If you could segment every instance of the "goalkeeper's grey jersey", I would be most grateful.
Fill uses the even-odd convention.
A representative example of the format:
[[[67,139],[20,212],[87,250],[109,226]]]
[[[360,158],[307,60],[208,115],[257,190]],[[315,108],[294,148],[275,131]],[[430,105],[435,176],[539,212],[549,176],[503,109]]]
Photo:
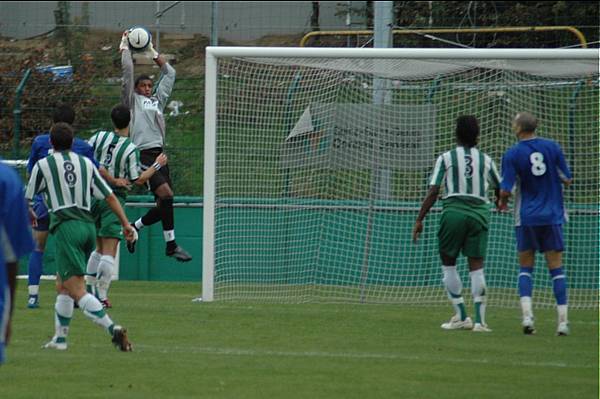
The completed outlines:
[[[174,84],[176,72],[174,68],[168,64],[163,65],[161,69],[161,76],[155,86],[154,91],[151,97],[147,97],[137,94],[134,90],[134,84],[135,84],[132,59],[130,50],[122,50],[122,70],[123,74],[122,93],[122,102],[132,110],[132,118],[130,124],[130,137],[133,143],[141,150],[164,146],[165,135],[166,131],[163,111],[170,95]]]

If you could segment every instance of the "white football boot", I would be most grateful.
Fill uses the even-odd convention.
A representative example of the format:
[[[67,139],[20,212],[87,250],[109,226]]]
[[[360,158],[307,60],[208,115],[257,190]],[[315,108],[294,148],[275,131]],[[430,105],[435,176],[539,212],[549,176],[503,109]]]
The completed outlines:
[[[570,333],[569,327],[567,322],[562,322],[558,324],[558,326],[556,334],[558,336],[568,336]]]
[[[492,332],[492,330],[486,325],[488,324],[476,323],[475,323],[473,327],[472,331],[477,332]]]
[[[54,349],[62,351],[67,350],[67,343],[65,342],[56,342],[58,338],[54,337],[49,342],[42,346],[43,349]]]
[[[461,320],[459,315],[455,315],[449,320],[451,321],[441,324],[441,328],[445,330],[455,330],[460,329],[471,330],[473,327],[473,323],[470,317],[466,317],[465,320]]]

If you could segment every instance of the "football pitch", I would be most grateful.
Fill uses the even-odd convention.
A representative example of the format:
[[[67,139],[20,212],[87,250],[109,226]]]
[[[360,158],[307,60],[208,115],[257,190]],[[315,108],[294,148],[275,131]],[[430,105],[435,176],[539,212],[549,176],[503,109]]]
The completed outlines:
[[[89,398],[377,398],[598,398],[598,310],[572,311],[570,317],[572,335],[565,337],[555,337],[555,311],[537,310],[537,336],[525,336],[520,332],[520,309],[489,308],[487,322],[494,332],[444,331],[438,326],[450,317],[450,307],[409,307],[394,305],[340,305],[318,304],[282,305],[234,302],[191,303],[199,291],[199,283],[114,282],[110,297],[115,307],[108,312],[116,322],[127,327],[135,347],[132,353],[119,352],[111,345],[109,336],[76,309],[71,326],[68,351],[62,352],[40,349],[53,333],[53,282],[42,283],[40,309],[26,310],[27,287],[25,281],[19,281],[13,325],[13,340],[7,351],[7,363],[0,368],[0,398],[23,398],[84,397]]]

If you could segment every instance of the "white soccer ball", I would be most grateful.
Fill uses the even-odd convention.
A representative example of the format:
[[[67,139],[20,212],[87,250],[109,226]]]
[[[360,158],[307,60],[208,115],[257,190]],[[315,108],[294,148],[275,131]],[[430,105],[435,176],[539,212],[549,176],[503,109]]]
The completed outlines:
[[[142,51],[146,49],[150,43],[152,38],[151,34],[146,28],[139,26],[135,26],[130,28],[127,36],[129,45],[132,50],[138,51]]]

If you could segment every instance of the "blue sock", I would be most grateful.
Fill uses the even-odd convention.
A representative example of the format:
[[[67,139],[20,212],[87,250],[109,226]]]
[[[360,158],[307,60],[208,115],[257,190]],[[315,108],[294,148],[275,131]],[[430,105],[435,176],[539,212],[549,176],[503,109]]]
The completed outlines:
[[[522,297],[531,297],[533,288],[533,267],[525,267],[521,266],[519,275],[518,279],[518,283],[519,295]]]
[[[567,305],[567,288],[566,277],[562,268],[560,267],[556,269],[550,270],[550,274],[552,278],[553,288],[554,294],[558,305]]]
[[[44,252],[36,250],[31,254],[29,261],[28,268],[28,285],[39,285],[42,273],[43,267],[43,258]]]

